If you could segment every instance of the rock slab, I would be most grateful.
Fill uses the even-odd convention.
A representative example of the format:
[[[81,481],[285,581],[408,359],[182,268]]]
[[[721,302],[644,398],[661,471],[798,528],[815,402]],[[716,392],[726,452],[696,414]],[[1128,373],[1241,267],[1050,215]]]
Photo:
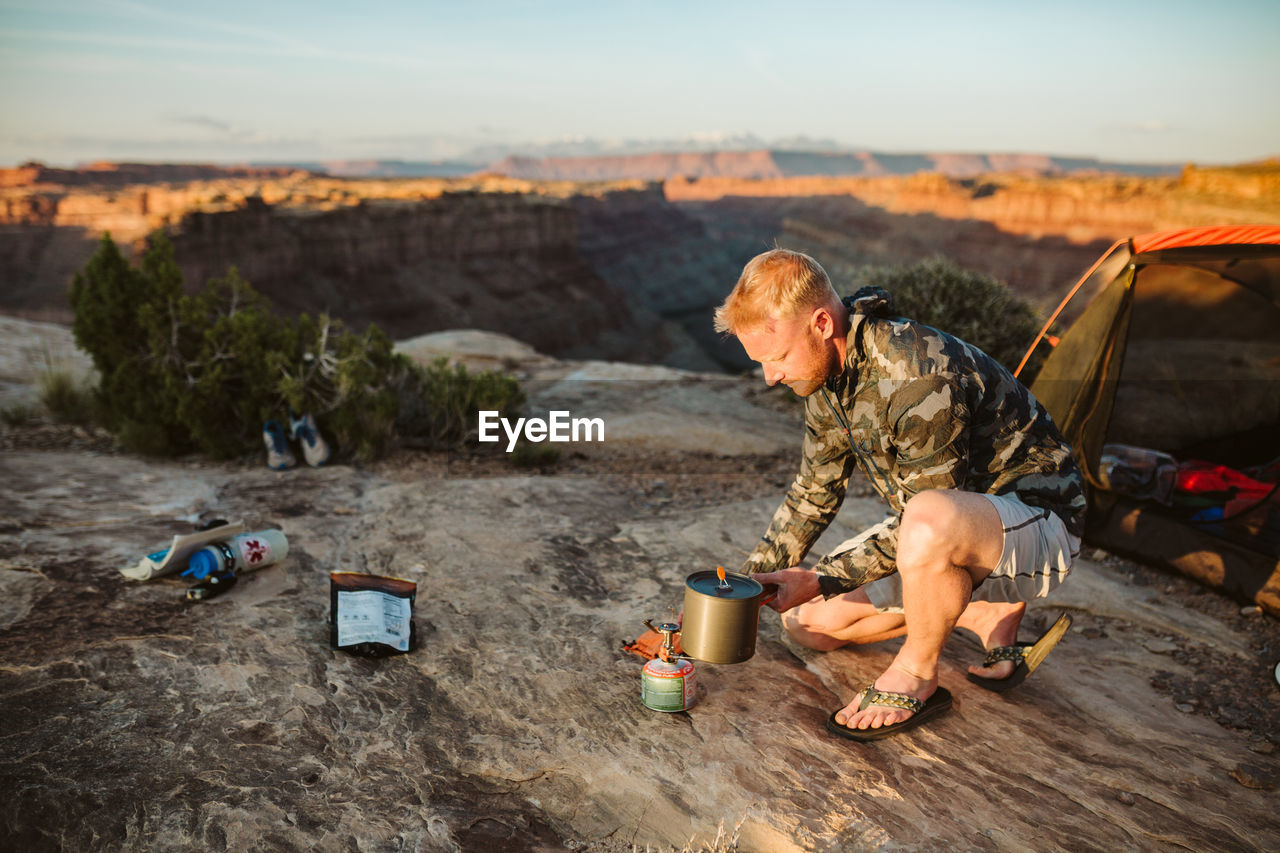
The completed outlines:
[[[643,848],[836,851],[883,850],[1277,849],[1280,842],[1267,766],[1242,734],[1178,709],[1149,685],[1151,669],[1179,670],[1176,659],[1144,649],[1140,637],[1212,638],[1226,654],[1246,641],[1229,628],[1134,601],[1135,590],[1099,564],[1082,563],[1079,582],[1033,610],[1027,623],[1118,608],[1129,620],[1103,637],[1072,633],[1025,686],[1004,696],[983,692],[962,677],[981,650],[957,638],[944,655],[942,680],[958,699],[952,713],[907,735],[864,746],[827,736],[824,718],[891,660],[894,643],[820,655],[794,651],[779,639],[777,616],[765,610],[756,657],[738,666],[698,665],[698,703],[686,713],[660,714],[639,704],[640,662],[617,647],[678,607],[688,572],[738,560],[764,527],[775,497],[678,509],[649,509],[607,476],[462,476],[442,457],[408,456],[380,466],[288,471],[62,452],[11,452],[0,459],[8,489],[0,497],[0,845],[7,849],[616,850]],[[186,604],[180,580],[128,582],[115,570],[202,516],[280,525],[290,539],[290,556],[207,603]],[[420,649],[405,656],[366,660],[327,647],[330,570],[396,575],[417,581]],[[851,497],[828,541],[879,517],[876,501]]]

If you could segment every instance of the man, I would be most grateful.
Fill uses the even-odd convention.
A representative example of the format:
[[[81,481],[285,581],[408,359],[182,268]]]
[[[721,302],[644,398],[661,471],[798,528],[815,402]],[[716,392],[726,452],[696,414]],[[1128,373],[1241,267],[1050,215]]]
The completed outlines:
[[[717,331],[735,335],[771,385],[783,383],[805,400],[806,431],[800,472],[742,571],[779,587],[774,606],[792,639],[819,651],[907,635],[890,667],[827,721],[830,731],[857,740],[871,740],[923,722],[950,707],[950,694],[938,684],[938,657],[954,626],[971,629],[991,652],[982,666],[970,667],[970,679],[989,689],[1006,689],[1035,668],[1071,623],[1065,616],[1033,645],[1014,644],[1027,601],[1045,596],[1064,579],[1079,548],[1086,505],[1081,478],[1067,445],[1043,408],[1008,371],[978,349],[948,334],[894,315],[888,293],[869,288],[842,302],[819,263],[804,254],[776,248],[751,260],[715,318]],[[860,468],[892,511],[888,519],[839,546],[811,571],[797,566],[837,512],[854,467]]]

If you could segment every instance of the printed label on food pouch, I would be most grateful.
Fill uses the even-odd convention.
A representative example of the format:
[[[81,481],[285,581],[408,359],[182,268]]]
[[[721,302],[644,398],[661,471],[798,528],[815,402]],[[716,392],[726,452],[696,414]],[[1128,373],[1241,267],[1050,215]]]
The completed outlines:
[[[382,643],[400,651],[409,651],[410,638],[411,602],[405,598],[374,590],[338,590],[337,595],[337,607],[336,622],[338,647],[370,642]]]

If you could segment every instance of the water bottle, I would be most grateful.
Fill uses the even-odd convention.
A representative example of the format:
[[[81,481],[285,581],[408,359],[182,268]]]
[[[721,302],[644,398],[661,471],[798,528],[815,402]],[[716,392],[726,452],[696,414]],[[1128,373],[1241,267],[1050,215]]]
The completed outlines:
[[[260,531],[240,534],[225,541],[216,542],[197,551],[190,556],[187,569],[182,575],[199,581],[216,574],[231,574],[254,570],[278,562],[286,557],[288,552],[288,542],[284,533],[274,528]]]

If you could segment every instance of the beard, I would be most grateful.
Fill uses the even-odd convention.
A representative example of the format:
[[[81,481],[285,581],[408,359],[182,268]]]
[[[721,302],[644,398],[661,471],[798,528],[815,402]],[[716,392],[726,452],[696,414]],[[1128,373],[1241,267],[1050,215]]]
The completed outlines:
[[[787,383],[787,385],[797,397],[806,398],[814,393],[823,386],[825,380],[819,379],[807,379],[803,380],[797,380]]]

